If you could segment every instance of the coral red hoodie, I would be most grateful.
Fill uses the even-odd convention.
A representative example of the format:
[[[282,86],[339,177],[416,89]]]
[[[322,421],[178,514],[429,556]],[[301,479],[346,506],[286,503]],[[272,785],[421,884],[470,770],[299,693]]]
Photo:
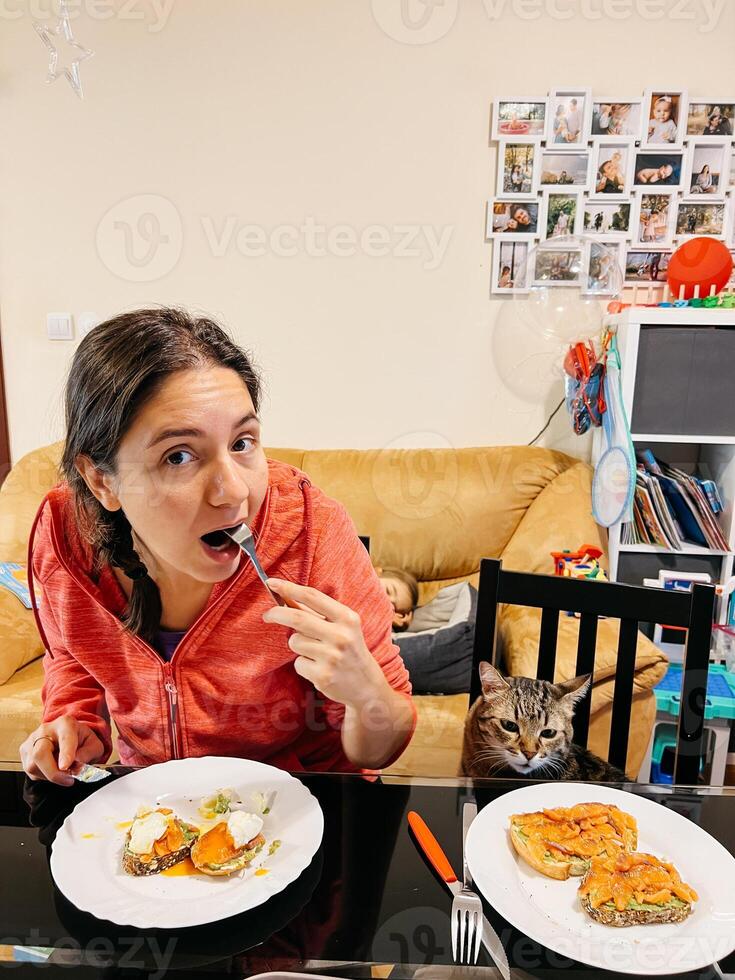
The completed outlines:
[[[29,584],[40,592],[35,617],[45,646],[44,723],[68,714],[92,727],[105,744],[106,759],[111,750],[110,715],[118,728],[121,763],[140,766],[185,756],[220,755],[255,759],[288,769],[356,771],[342,750],[340,729],[345,707],[325,698],[294,670],[295,655],[287,645],[289,632],[280,625],[263,623],[261,615],[273,603],[244,554],[236,572],[226,581],[215,584],[205,608],[180,641],[169,664],[151,646],[125,629],[119,619],[128,601],[109,565],[93,580],[92,551],[76,531],[70,488],[63,482],[48,493],[36,515],[29,542]],[[397,648],[391,641],[392,608],[345,508],[313,486],[305,474],[286,464],[269,459],[269,486],[252,528],[261,562],[268,575],[315,587],[359,613],[365,640],[391,687],[410,698],[411,684]]]

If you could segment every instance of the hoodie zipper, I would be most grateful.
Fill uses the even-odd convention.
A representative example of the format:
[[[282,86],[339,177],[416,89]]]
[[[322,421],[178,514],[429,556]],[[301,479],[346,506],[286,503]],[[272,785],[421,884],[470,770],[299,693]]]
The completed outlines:
[[[178,690],[174,681],[172,668],[169,662],[164,662],[165,681],[164,685],[168,696],[169,718],[169,723],[174,759],[181,759],[179,740],[178,711]]]

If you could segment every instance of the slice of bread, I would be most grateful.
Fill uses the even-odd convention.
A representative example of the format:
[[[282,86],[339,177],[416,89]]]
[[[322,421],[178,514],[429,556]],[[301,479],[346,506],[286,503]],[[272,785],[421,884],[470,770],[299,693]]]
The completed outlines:
[[[528,839],[519,826],[514,823],[514,816],[511,820],[510,836],[512,844],[517,853],[532,867],[543,875],[560,880],[565,880],[571,876],[580,876],[585,874],[589,867],[589,862],[583,858],[573,855],[563,859],[554,856],[548,851],[540,861],[537,855],[528,845]]]
[[[675,899],[671,902],[657,907],[651,906],[639,906],[633,905],[621,911],[617,910],[613,903],[607,903],[597,908],[592,908],[590,896],[580,896],[580,903],[582,908],[592,919],[605,925],[621,927],[644,924],[669,923],[683,922],[692,912],[692,904]]]
[[[199,829],[178,819],[177,821],[182,831],[186,831],[192,839],[176,850],[160,856],[153,853],[149,860],[143,860],[146,856],[135,853],[129,849],[129,844],[132,828],[128,829],[124,845],[122,861],[123,869],[129,874],[137,876],[147,876],[160,873],[177,864],[189,857],[192,847],[198,838]]]

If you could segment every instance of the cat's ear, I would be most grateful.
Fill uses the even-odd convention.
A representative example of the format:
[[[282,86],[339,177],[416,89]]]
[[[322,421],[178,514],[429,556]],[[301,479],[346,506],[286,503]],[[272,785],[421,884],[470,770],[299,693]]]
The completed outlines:
[[[561,682],[555,685],[562,693],[563,699],[573,707],[587,695],[591,682],[591,674],[581,675],[573,679]]]
[[[502,692],[509,689],[507,681],[499,671],[489,663],[482,661],[479,666],[479,670],[483,694],[485,696],[496,696]]]

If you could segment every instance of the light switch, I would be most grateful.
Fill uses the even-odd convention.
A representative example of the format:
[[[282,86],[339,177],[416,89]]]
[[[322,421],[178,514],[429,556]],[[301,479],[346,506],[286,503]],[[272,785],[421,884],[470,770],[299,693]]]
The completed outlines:
[[[47,315],[47,331],[49,339],[56,340],[73,340],[73,321],[72,314],[68,313],[51,313]]]

